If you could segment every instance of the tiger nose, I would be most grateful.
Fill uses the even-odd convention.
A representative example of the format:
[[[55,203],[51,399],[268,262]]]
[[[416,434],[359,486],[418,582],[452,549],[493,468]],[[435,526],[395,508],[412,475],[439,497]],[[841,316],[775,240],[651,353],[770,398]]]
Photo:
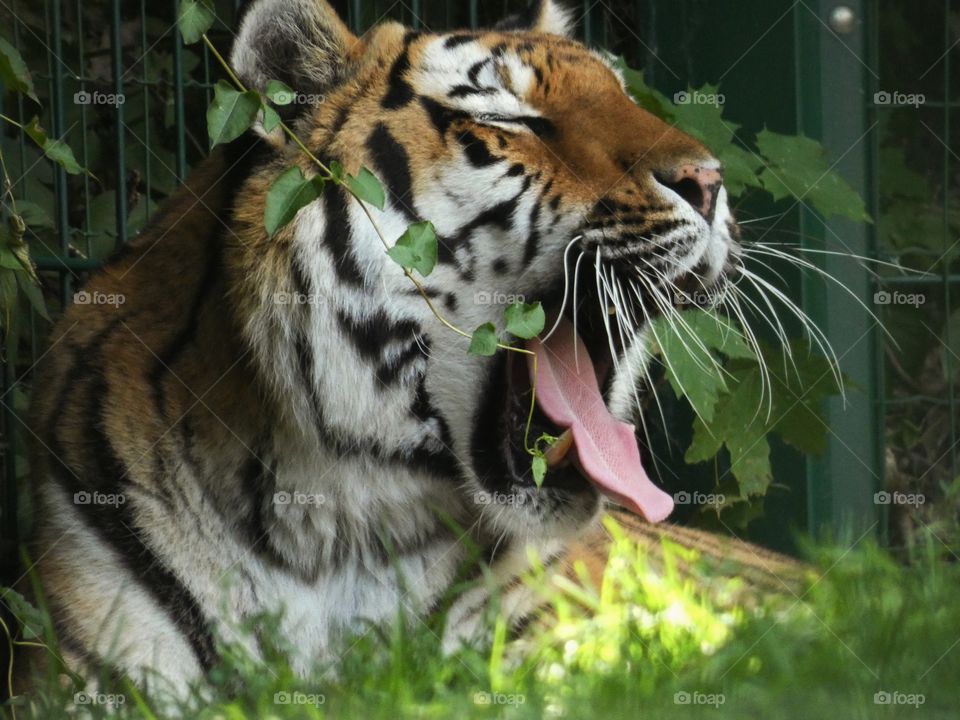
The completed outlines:
[[[712,224],[716,210],[717,199],[724,179],[721,170],[702,167],[692,164],[684,164],[669,172],[654,174],[660,184],[676,193],[695,209],[708,223]]]

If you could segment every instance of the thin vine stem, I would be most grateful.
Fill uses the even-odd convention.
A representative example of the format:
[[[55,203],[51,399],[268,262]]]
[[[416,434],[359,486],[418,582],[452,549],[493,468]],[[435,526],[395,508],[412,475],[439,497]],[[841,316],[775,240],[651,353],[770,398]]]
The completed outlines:
[[[281,119],[279,126],[285,134],[323,173],[323,179],[343,187],[359,204],[385,249],[389,251],[391,247],[365,202],[340,178],[310,150],[293,130]],[[534,456],[538,454],[538,448],[530,446],[529,437],[536,406],[536,389],[538,370],[538,358],[534,351],[510,345],[497,341],[496,348],[532,357],[531,399],[524,431],[524,446],[527,453]],[[453,324],[442,314],[430,298],[425,287],[408,268],[401,268],[404,274],[415,287],[432,314],[444,327],[466,339],[472,339],[472,335]],[[231,81],[239,91],[245,93],[249,91],[207,35],[205,32],[201,36],[205,45],[225,71]],[[261,99],[261,107],[266,109],[266,102]]]

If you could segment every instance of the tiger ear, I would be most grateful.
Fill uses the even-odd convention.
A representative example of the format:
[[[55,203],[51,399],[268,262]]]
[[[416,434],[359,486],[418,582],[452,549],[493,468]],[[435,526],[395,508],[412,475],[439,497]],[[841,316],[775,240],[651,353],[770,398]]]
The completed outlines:
[[[573,18],[572,11],[564,7],[553,0],[536,0],[525,14],[508,17],[496,26],[497,30],[520,31],[530,31],[546,33],[570,38],[574,36],[576,22]]]
[[[326,0],[257,0],[248,6],[231,53],[231,64],[246,87],[264,92],[269,80],[279,80],[298,93],[321,94],[345,81],[348,74],[349,59],[359,42]]]

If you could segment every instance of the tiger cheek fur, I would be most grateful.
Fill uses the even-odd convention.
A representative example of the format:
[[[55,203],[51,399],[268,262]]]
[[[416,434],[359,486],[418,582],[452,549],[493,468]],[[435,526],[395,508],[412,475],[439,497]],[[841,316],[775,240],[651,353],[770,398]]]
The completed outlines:
[[[539,488],[513,455],[517,429],[505,418],[502,400],[512,372],[505,357],[467,356],[463,339],[442,327],[384,249],[360,204],[333,185],[272,239],[263,228],[265,197],[272,181],[293,163],[315,172],[294,145],[260,127],[204,162],[138,238],[89,281],[88,291],[125,296],[123,305],[74,305],[60,322],[38,374],[35,409],[38,528],[34,551],[66,651],[79,660],[108,662],[137,679],[159,672],[180,692],[215,661],[215,639],[257,613],[285,611],[281,632],[302,672],[330,654],[343,634],[395,616],[398,606],[419,617],[435,608],[475,546],[505,593],[504,606],[518,619],[534,606],[519,582],[531,544],[548,561],[562,561],[564,548],[590,528],[604,505],[595,487],[577,474],[562,472]],[[371,211],[379,229],[390,242],[420,218],[434,221],[439,239],[439,266],[423,283],[431,300],[454,324],[470,330],[499,316],[507,296],[558,304],[568,285],[567,253],[631,270],[648,265],[667,281],[690,275],[706,286],[719,287],[736,258],[735,228],[722,187],[703,180],[719,176],[719,166],[702,145],[636,107],[606,59],[570,39],[567,14],[550,0],[536,3],[525,28],[486,33],[421,34],[390,23],[356,39],[323,0],[259,0],[246,12],[231,61],[245,83],[260,90],[273,78],[323,102],[287,110],[287,119],[320,160],[341,162],[351,174],[366,165],[383,180],[388,196],[385,212]],[[476,633],[490,589],[479,583],[450,608],[445,649]],[[608,405],[624,421],[633,419],[636,373],[619,368],[606,383]],[[629,359],[639,342],[612,349]]]

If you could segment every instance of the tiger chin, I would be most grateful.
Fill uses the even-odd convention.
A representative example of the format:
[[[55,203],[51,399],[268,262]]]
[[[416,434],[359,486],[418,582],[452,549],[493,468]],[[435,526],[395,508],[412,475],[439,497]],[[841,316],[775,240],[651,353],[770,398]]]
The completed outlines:
[[[495,579],[501,607],[519,622],[537,606],[520,581],[532,547],[549,567],[571,562],[570,545],[592,543],[602,511],[613,502],[633,511],[638,532],[669,516],[673,502],[644,473],[635,430],[643,329],[658,308],[654,295],[684,284],[719,296],[740,259],[720,165],[703,145],[636,106],[608,59],[572,39],[572,14],[548,0],[490,32],[432,33],[385,22],[358,39],[323,0],[257,0],[244,15],[230,60],[243,83],[262,92],[276,79],[317,102],[286,106],[285,118],[316,156],[356,174],[365,165],[384,182],[387,207],[372,214],[385,238],[396,239],[412,221],[431,219],[439,237],[438,267],[422,282],[434,305],[457,327],[471,329],[502,315],[501,297],[544,301],[548,331],[527,346],[540,356],[533,432],[565,437],[540,488],[533,479],[523,440],[533,369],[515,353],[468,356],[464,339],[443,327],[386,253],[358,201],[333,185],[271,239],[263,226],[267,190],[278,175],[293,164],[315,173],[294,144],[258,125],[239,140],[214,152],[155,216],[149,227],[88,281],[90,296],[123,295],[122,305],[73,304],[58,323],[40,369],[34,409],[37,531],[32,553],[68,662],[110,666],[139,681],[158,676],[180,693],[217,662],[217,639],[259,614],[284,612],[279,629],[300,672],[333,658],[341,638],[404,610],[420,618],[434,612],[476,549],[489,572],[449,607],[444,649],[475,640]]]

